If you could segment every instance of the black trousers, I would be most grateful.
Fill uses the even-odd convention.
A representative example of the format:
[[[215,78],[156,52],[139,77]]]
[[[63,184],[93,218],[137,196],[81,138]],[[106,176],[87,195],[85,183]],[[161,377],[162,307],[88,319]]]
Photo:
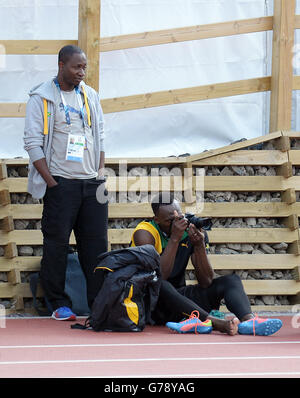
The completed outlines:
[[[69,241],[72,230],[75,236],[79,260],[87,282],[87,298],[90,308],[99,288],[99,282],[93,270],[97,262],[97,256],[107,251],[108,203],[98,203],[96,196],[96,191],[103,182],[95,179],[82,180],[76,179],[67,179],[60,177],[54,177],[59,184],[54,187],[48,188],[45,195],[42,219],[43,247],[43,254],[40,274],[42,287],[47,298],[54,309],[63,306],[73,307],[71,301],[64,291],[67,262],[67,257],[69,249]]]
[[[186,286],[176,289],[170,282],[163,280],[161,286],[158,302],[155,310],[152,315],[152,319],[158,324],[164,324],[170,321],[177,322],[181,321],[184,317],[188,317],[196,309],[199,313],[199,318],[203,321],[206,319],[210,311],[219,309],[221,300],[224,299],[226,306],[230,312],[234,313],[240,320],[246,315],[251,313],[251,309],[249,300],[245,292],[239,276],[235,274],[232,274],[214,279],[211,285],[207,288],[201,288],[198,284]]]

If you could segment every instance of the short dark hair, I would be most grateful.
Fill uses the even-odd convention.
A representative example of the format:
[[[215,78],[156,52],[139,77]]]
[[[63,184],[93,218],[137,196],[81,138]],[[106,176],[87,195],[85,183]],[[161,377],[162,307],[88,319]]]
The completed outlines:
[[[73,45],[66,45],[60,49],[58,56],[58,61],[61,62],[65,63],[71,58],[73,54],[77,53],[78,54],[82,54],[83,52],[83,50],[77,46]]]
[[[158,212],[160,207],[162,206],[169,205],[173,204],[174,200],[174,194],[171,192],[161,192],[155,196],[152,200],[151,205],[154,215],[157,215]]]

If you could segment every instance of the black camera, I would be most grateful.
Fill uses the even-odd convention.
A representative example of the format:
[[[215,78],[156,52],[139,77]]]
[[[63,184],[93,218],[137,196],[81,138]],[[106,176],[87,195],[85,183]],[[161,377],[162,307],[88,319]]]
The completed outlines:
[[[211,230],[212,226],[212,220],[209,218],[201,218],[194,215],[190,213],[186,213],[185,216],[185,218],[188,222],[189,225],[190,223],[194,224],[196,228],[206,230]]]

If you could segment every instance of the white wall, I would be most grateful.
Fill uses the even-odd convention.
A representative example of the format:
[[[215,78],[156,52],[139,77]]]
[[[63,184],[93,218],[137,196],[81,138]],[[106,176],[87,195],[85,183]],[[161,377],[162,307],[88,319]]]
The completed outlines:
[[[100,60],[100,94],[102,99],[193,86],[266,76],[270,74],[271,50],[271,32],[267,32],[163,45],[101,53]],[[106,157],[131,156],[167,156],[188,153],[193,154],[228,144],[242,138],[251,138],[268,133],[269,107],[269,93],[260,93],[247,95],[110,114],[106,115]],[[219,22],[272,15],[273,0],[101,0],[101,37]],[[77,39],[78,0],[0,0],[0,39]],[[57,70],[57,56],[6,56],[6,65],[0,69],[0,102],[26,102],[31,87],[54,76]],[[0,119],[1,142],[0,157],[27,156],[23,149],[23,119]],[[292,128],[299,129],[300,119],[295,109]],[[300,93],[294,93],[294,108],[296,108]],[[298,0],[297,11],[300,15],[300,5]]]

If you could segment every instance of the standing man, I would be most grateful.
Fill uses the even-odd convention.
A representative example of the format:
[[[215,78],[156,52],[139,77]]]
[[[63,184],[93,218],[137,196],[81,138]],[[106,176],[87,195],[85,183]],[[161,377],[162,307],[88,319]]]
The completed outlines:
[[[98,202],[96,196],[98,186],[104,193],[104,161],[105,157],[103,141],[104,141],[103,114],[98,93],[83,82],[87,65],[86,55],[78,46],[68,45],[60,50],[58,57],[58,74],[55,78],[41,84],[31,90],[29,100],[27,104],[24,136],[25,148],[29,155],[28,191],[35,199],[43,198],[44,203],[42,219],[43,247],[40,276],[43,289],[53,308],[52,317],[57,320],[75,320],[77,315],[72,312],[72,302],[64,291],[69,241],[72,229],[75,235],[79,260],[87,281],[87,299],[90,307],[100,287],[93,272],[97,257],[107,249],[108,202],[102,200]]]

